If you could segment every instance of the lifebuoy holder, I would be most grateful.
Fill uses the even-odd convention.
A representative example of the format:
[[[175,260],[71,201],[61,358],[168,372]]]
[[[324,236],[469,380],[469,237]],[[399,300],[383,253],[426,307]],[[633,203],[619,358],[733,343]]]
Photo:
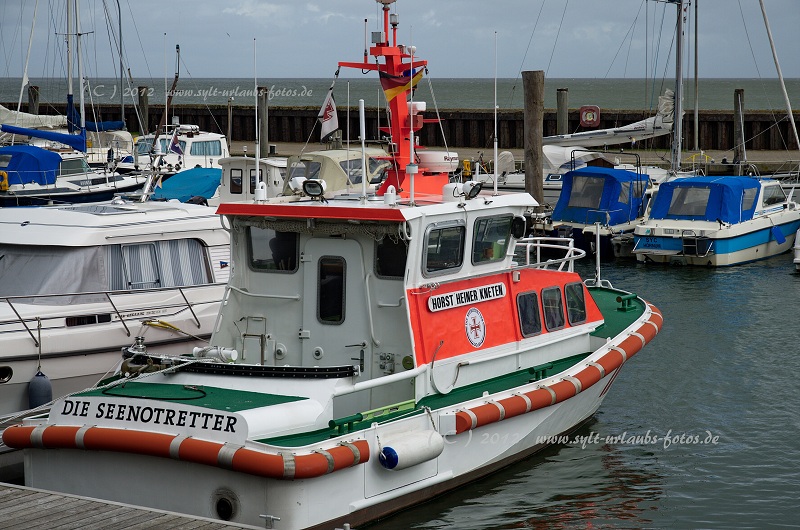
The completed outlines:
[[[595,105],[587,105],[580,107],[579,113],[580,117],[580,125],[583,127],[597,127],[600,123],[600,108]]]

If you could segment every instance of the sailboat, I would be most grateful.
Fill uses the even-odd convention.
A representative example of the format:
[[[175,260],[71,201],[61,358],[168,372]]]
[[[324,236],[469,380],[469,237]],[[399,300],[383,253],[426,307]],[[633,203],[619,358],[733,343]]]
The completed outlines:
[[[95,170],[90,167],[86,156],[87,146],[87,123],[85,117],[82,63],[80,49],[80,19],[76,0],[67,0],[67,77],[68,83],[67,106],[67,123],[70,129],[69,133],[47,130],[27,128],[8,124],[0,124],[0,131],[10,134],[37,138],[45,142],[38,145],[14,145],[0,148],[0,206],[21,206],[60,203],[89,202],[113,199],[116,194],[129,192],[141,187],[145,179],[141,176],[127,176],[108,169]],[[75,53],[78,58],[78,75],[81,80],[80,95],[80,110],[75,112],[72,90],[72,46],[73,36],[76,42]],[[95,130],[104,127],[95,123]],[[77,122],[77,134],[72,134]],[[73,22],[76,28],[73,33]]]

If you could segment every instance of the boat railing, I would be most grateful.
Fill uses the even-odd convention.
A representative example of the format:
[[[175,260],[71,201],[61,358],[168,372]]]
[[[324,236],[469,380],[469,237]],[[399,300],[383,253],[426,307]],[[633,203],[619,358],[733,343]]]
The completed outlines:
[[[201,329],[202,325],[195,311],[195,306],[208,303],[210,301],[190,302],[185,291],[218,286],[222,284],[201,284],[203,285],[179,286],[169,288],[110,291],[98,291],[74,293],[20,295],[0,297],[0,301],[6,304],[17,318],[0,320],[0,326],[6,325],[21,324],[37,348],[40,344],[36,333],[42,322],[47,320],[75,318],[77,322],[66,326],[94,323],[112,322],[112,314],[124,328],[128,337],[132,334],[125,319],[139,318],[131,313],[142,313],[139,317],[146,318],[145,312],[153,310],[180,310],[187,309],[191,314],[196,326]],[[122,305],[120,298],[125,297],[146,295],[150,293],[158,293],[162,296],[171,291],[179,295],[182,301],[154,306],[146,305],[150,298],[144,299],[142,304],[130,305]],[[47,310],[45,316],[22,316],[19,306],[24,304],[28,310],[39,302],[57,299],[63,300],[64,312],[54,314],[52,310],[53,304],[41,305],[42,308]],[[100,319],[105,315],[107,320]],[[92,305],[91,309],[87,306]]]
[[[585,251],[576,247],[572,238],[554,237],[531,237],[521,239],[515,242],[513,254],[523,261],[516,266],[546,269],[556,269],[562,272],[565,268],[570,272],[574,272],[574,262],[586,255]]]

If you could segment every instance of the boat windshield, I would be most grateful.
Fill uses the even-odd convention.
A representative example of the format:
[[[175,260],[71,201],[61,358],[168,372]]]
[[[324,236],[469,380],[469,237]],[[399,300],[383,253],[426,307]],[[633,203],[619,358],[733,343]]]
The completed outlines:
[[[149,155],[153,144],[153,137],[148,138],[140,138],[137,142],[136,146],[137,154],[142,155]],[[164,137],[159,137],[158,143],[159,143],[161,154],[166,154],[170,152],[169,147],[170,138]],[[181,152],[185,152],[186,142],[184,141],[179,141]]]
[[[59,175],[63,177],[68,177],[68,176],[85,174],[91,172],[91,170],[87,162],[84,158],[71,158],[62,160],[59,166]]]
[[[390,167],[389,161],[379,160],[372,157],[368,157],[367,164],[369,183],[374,184],[380,183],[384,179],[386,170]],[[362,162],[360,158],[354,159],[344,160],[340,162],[340,166],[348,176],[350,183],[355,184],[361,183],[362,175]]]

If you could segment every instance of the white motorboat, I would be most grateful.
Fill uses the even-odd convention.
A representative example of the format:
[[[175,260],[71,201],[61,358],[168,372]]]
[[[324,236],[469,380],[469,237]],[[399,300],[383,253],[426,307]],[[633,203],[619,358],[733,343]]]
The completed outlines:
[[[748,177],[725,176],[720,177],[685,177],[661,183],[645,220],[635,228],[633,252],[639,261],[650,263],[670,263],[709,266],[728,266],[763,259],[789,251],[792,247],[800,222],[800,207],[787,197],[777,180]]]
[[[89,387],[120,361],[120,351],[143,337],[152,346],[177,352],[208,339],[230,269],[229,236],[213,208],[174,202],[133,202],[117,200],[111,202],[57,207],[0,208],[0,400],[0,417],[29,409],[28,383],[40,371],[49,378],[54,398]]]

